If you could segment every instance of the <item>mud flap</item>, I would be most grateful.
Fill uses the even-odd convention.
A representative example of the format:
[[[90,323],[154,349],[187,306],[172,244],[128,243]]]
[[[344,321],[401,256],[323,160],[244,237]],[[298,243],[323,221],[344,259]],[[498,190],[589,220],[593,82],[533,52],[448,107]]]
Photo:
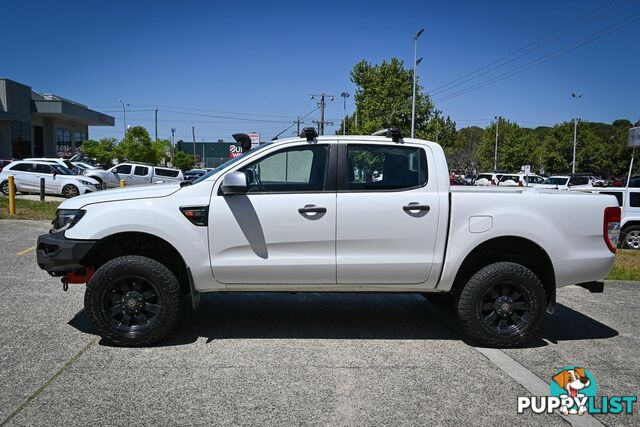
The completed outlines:
[[[196,310],[200,303],[201,299],[200,293],[195,289],[195,287],[191,271],[189,267],[187,267],[187,274],[189,283],[192,302],[192,306],[193,310]]]

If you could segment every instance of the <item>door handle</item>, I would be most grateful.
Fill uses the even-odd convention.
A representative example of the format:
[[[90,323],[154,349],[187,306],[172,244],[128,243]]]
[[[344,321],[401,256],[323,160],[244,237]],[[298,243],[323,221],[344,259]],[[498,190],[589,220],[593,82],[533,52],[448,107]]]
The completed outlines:
[[[407,205],[403,206],[403,210],[406,212],[414,211],[418,211],[429,212],[430,208],[430,206],[417,203],[418,202],[412,202]]]
[[[298,208],[298,212],[302,214],[313,213],[326,213],[327,209],[324,207],[318,207],[314,205],[310,204],[311,205],[306,205],[302,208]]]

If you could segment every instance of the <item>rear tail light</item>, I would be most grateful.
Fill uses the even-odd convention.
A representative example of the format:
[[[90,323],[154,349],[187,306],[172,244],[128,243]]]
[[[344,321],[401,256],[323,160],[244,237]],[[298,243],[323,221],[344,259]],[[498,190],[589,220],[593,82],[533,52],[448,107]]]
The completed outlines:
[[[615,253],[619,242],[620,233],[621,211],[619,207],[607,207],[604,212],[603,235],[605,242],[612,253]]]

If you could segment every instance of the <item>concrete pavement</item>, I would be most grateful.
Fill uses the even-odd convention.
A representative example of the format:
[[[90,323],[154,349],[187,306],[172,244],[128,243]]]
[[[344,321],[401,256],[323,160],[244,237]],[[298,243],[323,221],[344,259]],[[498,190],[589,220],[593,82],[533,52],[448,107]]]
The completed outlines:
[[[73,286],[64,294],[58,281],[37,268],[32,247],[38,234],[48,230],[47,222],[0,221],[0,343],[0,423],[11,425],[112,424],[166,425],[245,424],[339,424],[343,425],[434,424],[494,425],[499,424],[567,424],[560,415],[516,414],[516,397],[532,394],[493,361],[460,337],[452,311],[433,305],[419,295],[259,294],[206,295],[196,313],[187,308],[178,329],[157,347],[132,349],[109,347],[94,335],[82,310],[83,286]],[[557,314],[547,320],[541,339],[524,348],[501,352],[523,366],[528,373],[548,383],[556,370],[565,365],[579,364],[588,368],[598,379],[599,393],[612,395],[637,394],[640,384],[637,354],[640,324],[636,316],[637,283],[609,281],[604,294],[590,294],[582,288],[569,287],[559,290]],[[606,424],[637,423],[638,416],[596,416]]]

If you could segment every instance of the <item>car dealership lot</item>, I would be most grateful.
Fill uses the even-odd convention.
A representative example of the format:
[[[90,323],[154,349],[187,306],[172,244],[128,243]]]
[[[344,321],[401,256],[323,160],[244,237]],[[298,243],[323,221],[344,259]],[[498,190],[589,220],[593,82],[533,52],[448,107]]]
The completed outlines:
[[[179,328],[158,347],[127,349],[105,346],[93,333],[82,310],[83,286],[72,285],[66,294],[59,283],[37,267],[32,247],[38,234],[48,231],[47,222],[0,221],[0,262],[2,266],[0,293],[0,421],[13,425],[38,424],[134,424],[151,425],[182,424],[385,424],[472,423],[565,424],[560,415],[516,415],[516,397],[534,394],[529,388],[535,380],[549,382],[555,371],[565,365],[583,365],[597,378],[599,395],[636,395],[640,389],[639,355],[640,321],[637,315],[638,282],[607,282],[604,294],[592,294],[575,286],[559,290],[557,313],[547,319],[542,337],[525,348],[485,353],[461,339],[452,313],[430,303],[419,295],[262,294],[205,295],[196,313],[186,306]],[[637,423],[638,417],[608,415],[595,418],[606,424]]]

